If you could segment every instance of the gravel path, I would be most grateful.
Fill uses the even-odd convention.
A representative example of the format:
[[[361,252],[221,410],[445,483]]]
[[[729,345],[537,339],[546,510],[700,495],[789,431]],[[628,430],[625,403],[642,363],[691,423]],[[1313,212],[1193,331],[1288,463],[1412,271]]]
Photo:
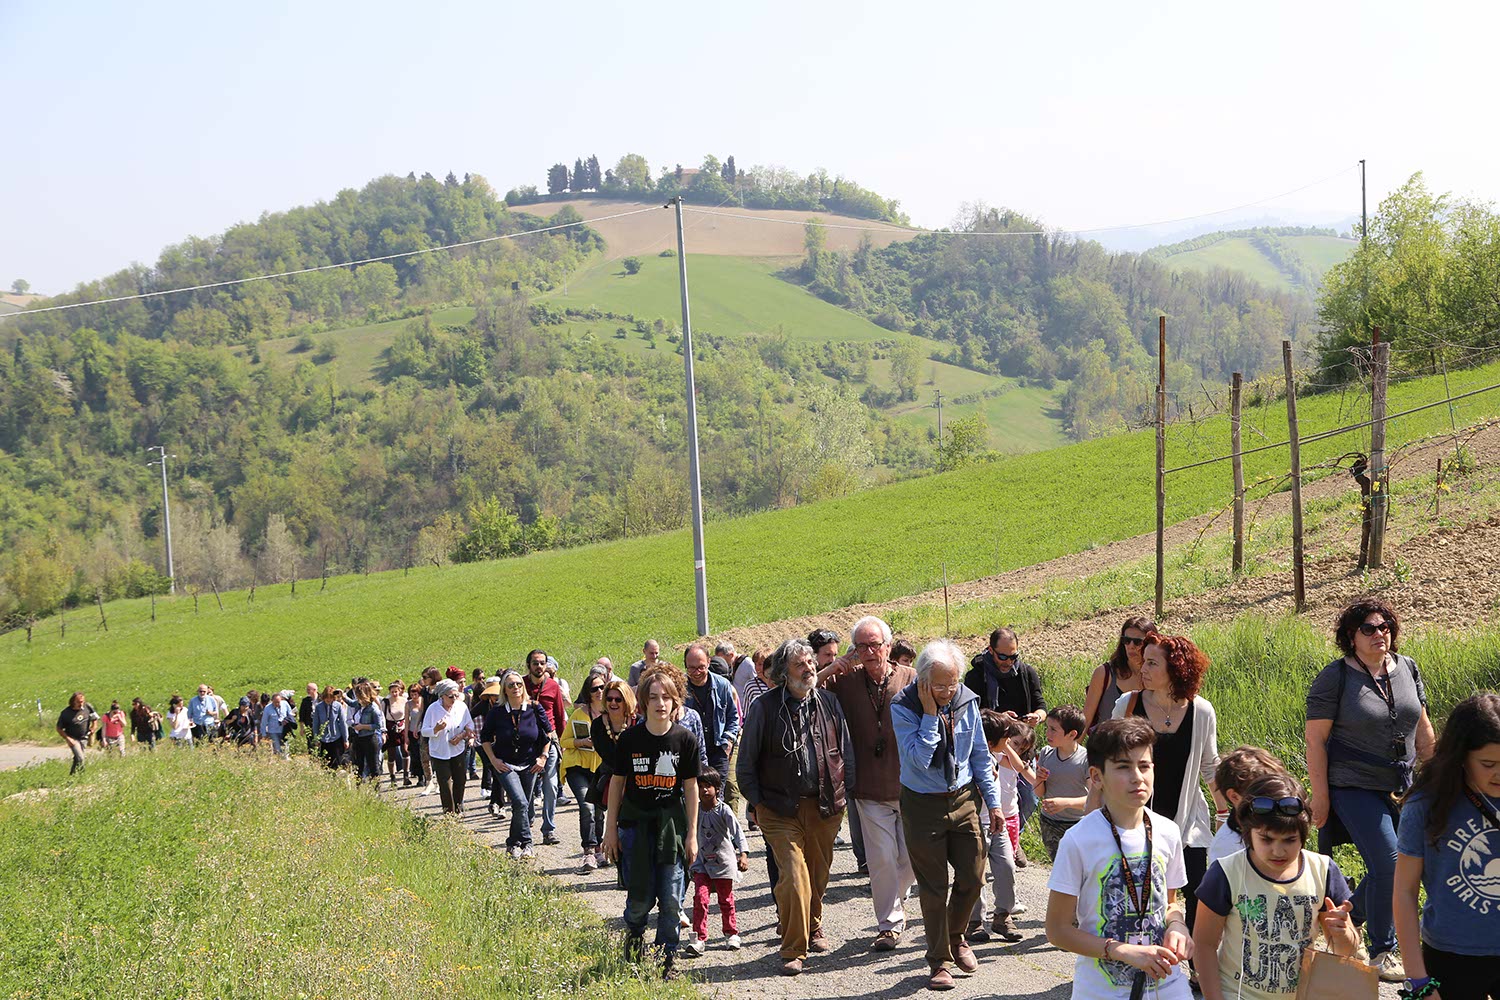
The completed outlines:
[[[67,746],[29,743],[0,743],[0,770],[8,770],[52,759],[68,758],[71,754]]]

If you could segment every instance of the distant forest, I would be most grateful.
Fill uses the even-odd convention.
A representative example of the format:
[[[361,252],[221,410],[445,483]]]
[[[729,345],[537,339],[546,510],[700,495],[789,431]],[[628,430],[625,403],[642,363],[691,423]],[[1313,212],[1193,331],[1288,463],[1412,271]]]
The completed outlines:
[[[744,171],[738,167],[732,154],[722,161],[708,154],[697,168],[662,167],[654,181],[646,158],[629,152],[601,174],[598,156],[576,158],[572,167],[560,161],[548,169],[545,190],[529,185],[511,189],[505,196],[506,203],[517,207],[541,201],[574,196],[630,199],[682,196],[689,203],[713,205],[733,204],[742,208],[829,212],[905,225],[909,221],[896,200],[887,199],[841,176],[830,176],[826,169],[803,175],[781,166],[756,166]]]

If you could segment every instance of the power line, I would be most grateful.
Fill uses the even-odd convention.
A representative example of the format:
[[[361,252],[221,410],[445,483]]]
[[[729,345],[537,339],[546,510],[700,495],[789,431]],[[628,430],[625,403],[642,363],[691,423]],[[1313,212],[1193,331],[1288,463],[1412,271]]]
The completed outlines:
[[[1354,169],[1358,164],[1352,164],[1335,173],[1284,192],[1242,204],[1201,214],[1149,222],[1066,230],[1062,229],[1021,231],[977,232],[902,227],[891,224],[864,226],[808,221],[799,221],[691,208],[684,208],[688,212],[756,222],[798,226],[813,226],[826,229],[886,233],[902,233],[973,237],[1076,235],[1119,231],[1177,224],[1229,213],[1271,202],[1328,182]]]
[[[24,310],[14,315],[24,316],[196,291],[287,277],[333,269],[359,266],[365,264],[463,248],[539,234],[642,214],[658,210],[653,207],[561,224],[520,232],[487,237],[479,239],[338,263],[315,266],[288,271],[227,280],[171,289],[165,289],[75,303]]]

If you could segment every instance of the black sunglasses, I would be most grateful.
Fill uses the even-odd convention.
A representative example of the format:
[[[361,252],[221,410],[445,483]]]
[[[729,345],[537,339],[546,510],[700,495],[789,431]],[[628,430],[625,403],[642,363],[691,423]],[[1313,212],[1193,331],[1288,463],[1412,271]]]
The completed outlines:
[[[622,696],[614,696],[605,698],[607,704],[622,705],[626,702]]]
[[[1383,621],[1377,624],[1363,623],[1358,626],[1358,629],[1361,634],[1368,637],[1374,635],[1379,632],[1388,634],[1392,632],[1392,625],[1388,622]]]
[[[1012,661],[1018,660],[1019,654],[1017,653],[1005,654],[1003,653],[996,653],[992,654],[999,660]]]
[[[1268,815],[1274,813],[1284,816],[1293,817],[1300,815],[1304,808],[1302,800],[1297,797],[1286,797],[1277,799],[1257,796],[1250,801],[1251,812],[1258,815]]]
[[[1127,646],[1143,646],[1146,641],[1145,637],[1136,637],[1124,636],[1122,639],[1123,644]]]

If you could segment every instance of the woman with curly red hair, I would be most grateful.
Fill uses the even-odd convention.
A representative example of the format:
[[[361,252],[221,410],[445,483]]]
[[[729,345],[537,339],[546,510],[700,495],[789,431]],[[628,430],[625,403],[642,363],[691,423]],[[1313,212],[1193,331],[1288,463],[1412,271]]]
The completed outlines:
[[[1188,638],[1148,632],[1141,656],[1141,691],[1123,694],[1114,705],[1113,718],[1143,717],[1157,733],[1154,752],[1154,789],[1147,808],[1174,821],[1180,829],[1187,879],[1183,892],[1190,932],[1195,921],[1197,908],[1196,891],[1207,869],[1207,856],[1214,832],[1202,788],[1206,783],[1218,809],[1228,808],[1212,780],[1219,761],[1216,714],[1212,705],[1197,693],[1211,661]]]

